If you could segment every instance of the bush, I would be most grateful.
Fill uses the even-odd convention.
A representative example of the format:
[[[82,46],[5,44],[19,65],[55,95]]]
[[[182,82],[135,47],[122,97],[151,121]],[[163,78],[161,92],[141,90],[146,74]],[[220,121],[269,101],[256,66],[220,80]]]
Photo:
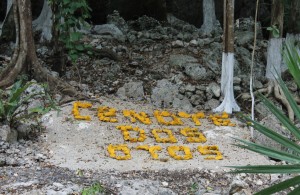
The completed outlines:
[[[28,88],[34,84],[34,82],[29,82],[25,83],[24,79],[21,79],[14,83],[14,84],[7,94],[4,91],[0,90],[0,123],[6,124],[10,126],[14,126],[16,122],[20,120],[25,118],[29,118],[33,115],[37,113],[42,113],[42,114],[49,111],[50,109],[55,107],[53,103],[48,107],[47,108],[43,107],[36,107],[29,110],[24,109],[20,109],[23,105],[27,104],[29,100],[37,97],[42,98],[46,98],[52,102],[51,98],[50,97],[46,92],[46,86],[43,86],[44,90],[39,92],[28,94],[23,93],[28,89]]]
[[[276,159],[283,161],[286,161],[287,165],[277,165],[237,166],[233,166],[234,169],[233,173],[257,173],[280,174],[300,174],[300,148],[299,144],[300,138],[300,129],[280,110],[270,101],[266,97],[259,95],[263,103],[276,117],[282,124],[284,129],[293,134],[295,140],[291,140],[260,124],[256,121],[252,120],[246,116],[242,116],[246,123],[261,133],[275,141],[288,149],[287,151],[281,151],[243,140],[237,139],[241,144],[234,144],[241,148],[247,149],[267,156]],[[299,47],[295,46],[294,42],[290,40],[286,44],[283,55],[286,63],[291,74],[298,87],[300,87],[300,51]],[[289,194],[299,194],[300,190],[300,176],[299,175],[267,188],[257,193],[263,195],[271,194],[285,190],[291,187],[293,187]],[[300,121],[300,109],[296,102],[289,91],[280,76],[277,82],[278,82],[295,114],[296,118]]]

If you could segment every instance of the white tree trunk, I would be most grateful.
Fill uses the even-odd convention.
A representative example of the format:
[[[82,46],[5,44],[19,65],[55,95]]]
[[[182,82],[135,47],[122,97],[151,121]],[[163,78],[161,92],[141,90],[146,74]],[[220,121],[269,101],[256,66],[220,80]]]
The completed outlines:
[[[2,34],[2,28],[4,25],[7,19],[9,14],[12,7],[12,2],[13,4],[12,0],[7,0],[7,5],[6,14],[4,19],[1,24],[1,21],[0,24],[0,38]]]
[[[226,69],[227,64],[226,63],[227,56],[225,52],[223,52],[222,55],[222,66],[221,81],[221,91],[223,95],[225,91],[225,85],[227,77],[225,67]]]
[[[282,73],[281,72],[282,56],[282,38],[271,38],[268,43],[267,54],[267,61],[266,74],[266,78],[270,79],[271,80],[276,80],[277,77],[278,79],[278,74]]]
[[[233,83],[234,60],[234,53],[223,53],[222,56],[222,66],[221,85],[221,89],[224,96],[224,99],[220,106],[219,106],[212,111],[216,112],[221,112],[232,113],[232,111],[240,111],[240,107],[237,104],[234,98]]]
[[[214,27],[216,23],[215,6],[214,0],[203,0],[203,24],[200,29],[203,34],[208,34],[212,32],[215,27]]]
[[[37,19],[32,22],[33,28],[36,31],[41,31],[41,40],[39,41],[45,41],[43,40],[50,41],[52,38],[52,24],[53,26],[52,17],[52,11],[48,4],[47,0],[44,0],[43,8],[42,9],[41,13]]]

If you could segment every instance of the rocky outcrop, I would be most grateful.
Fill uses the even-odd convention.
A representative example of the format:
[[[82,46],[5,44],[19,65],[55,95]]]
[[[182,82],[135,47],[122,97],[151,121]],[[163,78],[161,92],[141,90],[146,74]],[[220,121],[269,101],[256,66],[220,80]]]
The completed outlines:
[[[140,100],[144,99],[144,95],[143,82],[130,82],[125,84],[124,85],[124,86],[118,89],[117,94],[116,92],[117,96],[118,96],[123,99],[132,98],[136,100]]]
[[[167,108],[176,108],[181,109],[185,111],[190,112],[193,110],[193,107],[186,97],[182,96],[179,95],[178,87],[176,84],[172,84],[172,83],[165,79],[158,81],[156,87],[154,87],[152,91],[151,100],[153,104],[154,105],[158,107]]]

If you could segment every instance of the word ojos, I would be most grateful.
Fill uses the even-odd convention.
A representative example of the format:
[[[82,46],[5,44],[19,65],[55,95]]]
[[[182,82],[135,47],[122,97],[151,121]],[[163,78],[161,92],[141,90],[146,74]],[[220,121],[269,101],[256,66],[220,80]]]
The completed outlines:
[[[147,138],[146,134],[144,130],[138,127],[133,127],[130,125],[123,125],[115,127],[123,133],[123,139],[132,143],[135,142],[144,142]],[[114,145],[110,144],[107,149],[110,157],[119,160],[127,160],[131,159],[130,150],[126,144],[120,145]],[[186,146],[177,146],[175,145],[167,147],[168,154],[173,158],[177,160],[188,160],[193,158],[190,148]],[[172,130],[166,129],[152,129],[151,133],[157,143],[178,143],[177,139],[174,135]],[[190,143],[203,143],[207,141],[206,137],[196,128],[185,127],[179,131],[182,135],[186,137],[186,141]],[[211,160],[221,160],[223,159],[222,155],[217,146],[198,146],[198,151],[203,155],[210,155],[204,159]],[[158,145],[153,146],[145,145],[140,145],[134,149],[140,150],[144,150],[148,151],[153,159],[158,159],[158,154],[157,152],[162,150],[162,147]],[[122,152],[124,155],[116,155],[116,151]],[[176,154],[182,152],[185,154],[183,155]],[[131,134],[135,134],[134,138]],[[212,157],[211,154],[216,155]]]
[[[159,124],[163,125],[172,126],[178,125],[179,126],[184,124],[181,118],[188,118],[192,120],[197,127],[201,125],[199,119],[208,118],[214,125],[219,126],[235,126],[235,124],[231,122],[227,113],[223,113],[220,115],[216,114],[206,117],[204,113],[200,112],[192,114],[189,114],[185,112],[178,112],[177,114],[171,113],[168,111],[164,111],[154,110],[153,115]],[[115,108],[111,108],[106,106],[100,106],[97,110],[97,115],[99,120],[103,122],[118,123],[117,115],[117,111]],[[146,125],[153,124],[148,114],[144,112],[139,113],[133,110],[123,110],[122,112],[124,117],[128,118],[132,123],[136,123],[138,121]],[[72,112],[75,119],[82,120],[91,120],[91,116],[82,116],[79,109],[87,109],[92,108],[92,104],[87,102],[74,102]]]
[[[223,113],[220,115],[216,114],[207,116],[202,112],[191,114],[184,112],[179,112],[176,114],[166,111],[154,110],[153,115],[157,121],[157,124],[169,126],[180,126],[184,125],[182,118],[191,119],[197,127],[201,125],[200,119],[208,118],[215,126],[235,126],[235,124],[231,122],[227,113]],[[131,149],[140,150],[144,150],[150,153],[152,159],[159,159],[159,152],[162,151],[162,147],[158,145],[141,145],[130,149],[126,144],[117,144],[115,145],[111,144],[106,148],[110,157],[119,160],[127,160],[131,159]],[[130,125],[120,125],[116,127],[122,134],[124,140],[131,143],[144,142],[147,138],[145,130],[138,127],[134,127]],[[170,157],[176,160],[188,160],[194,158],[191,150],[188,146],[178,145],[167,146],[166,149]],[[179,143],[172,130],[165,128],[161,129],[153,129],[150,131],[154,140],[158,143]],[[185,137],[187,143],[205,143],[207,140],[203,133],[196,128],[184,127],[179,130],[179,133]],[[117,109],[104,106],[99,106],[97,109],[97,116],[99,120],[103,122],[116,123],[118,122],[117,115]],[[214,145],[197,146],[197,151],[202,155],[207,156],[203,159],[210,160],[222,160],[223,158],[222,154],[219,150],[218,146]],[[144,112],[137,112],[133,110],[123,110],[122,113],[124,117],[129,119],[131,123],[135,123],[138,121],[146,125],[151,125],[152,122],[148,114]],[[72,111],[74,118],[80,120],[91,120],[91,116],[82,116],[80,113],[80,109],[91,109],[93,104],[86,102],[74,102]]]
[[[126,144],[114,145],[110,144],[107,149],[110,156],[110,157],[114,158],[118,160],[129,160],[132,158],[131,155],[131,150]],[[173,146],[168,146],[167,149],[168,153],[173,159],[178,160],[188,160],[193,158],[193,155],[190,148],[188,146],[184,146],[180,145],[180,146],[175,145]],[[218,146],[214,145],[206,145],[204,146],[199,146],[197,147],[197,151],[202,155],[206,155],[205,160],[221,160],[224,158],[219,150]],[[159,159],[159,155],[158,152],[162,151],[162,147],[158,145],[151,146],[147,145],[141,145],[134,148],[132,149],[139,150],[144,150],[149,152],[152,159]],[[116,152],[123,153],[123,155],[117,155]]]

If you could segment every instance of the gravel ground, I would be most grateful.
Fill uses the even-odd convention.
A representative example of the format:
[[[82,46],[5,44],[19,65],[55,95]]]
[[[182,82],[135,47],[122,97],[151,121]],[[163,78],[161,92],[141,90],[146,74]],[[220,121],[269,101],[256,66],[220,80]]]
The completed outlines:
[[[183,168],[176,168],[172,161],[164,162],[174,168],[153,167],[145,169],[135,170],[129,167],[130,163],[122,161],[125,166],[124,170],[119,169],[106,169],[84,166],[80,168],[75,168],[67,162],[63,167],[53,160],[55,153],[49,145],[51,139],[49,139],[49,129],[46,127],[31,135],[30,140],[20,140],[19,142],[11,144],[0,140],[0,194],[43,194],[47,195],[64,194],[80,194],[82,189],[96,182],[100,182],[105,189],[102,194],[120,194],[124,195],[155,194],[203,194],[207,195],[216,194],[250,194],[271,184],[287,178],[286,176],[278,175],[260,175],[238,174],[229,174],[221,165],[216,169],[209,169],[204,166],[197,168],[194,165]],[[126,106],[118,101],[114,102],[113,98],[103,98],[103,103],[106,101],[112,103],[128,108],[132,104],[141,109],[145,106],[128,102]],[[52,129],[52,133],[57,132],[59,137],[65,136],[64,131],[60,132]],[[261,163],[256,159],[251,157],[250,162]],[[65,106],[62,115],[69,111]],[[67,137],[71,139],[74,135],[69,133]],[[239,135],[246,136],[243,132],[239,132]],[[112,168],[115,163],[110,161]],[[272,164],[277,162],[269,161]],[[214,141],[218,140],[211,137]],[[233,134],[238,132],[232,131]],[[207,164],[211,164],[208,160]]]

